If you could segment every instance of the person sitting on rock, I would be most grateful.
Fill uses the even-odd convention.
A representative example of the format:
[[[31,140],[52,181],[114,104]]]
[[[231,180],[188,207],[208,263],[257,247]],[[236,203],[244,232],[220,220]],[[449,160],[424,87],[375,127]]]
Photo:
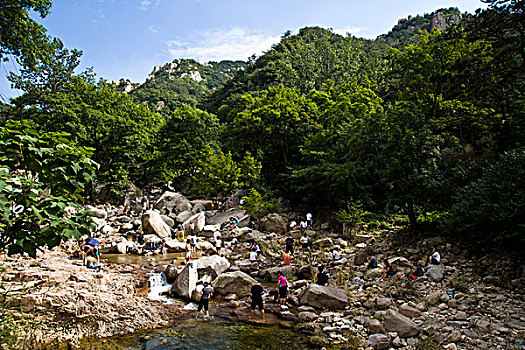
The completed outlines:
[[[260,259],[258,259],[258,254],[256,250],[254,249],[252,249],[251,253],[250,251],[249,259],[251,262],[255,262],[260,263]]]
[[[369,253],[367,256],[368,263],[367,264],[365,268],[365,270],[367,270],[374,269],[378,267],[378,262],[376,257]]]
[[[439,265],[440,263],[441,258],[435,247],[432,247],[432,253],[429,257],[429,266],[435,265]]]
[[[297,225],[297,223],[294,218],[290,223],[289,228],[291,229],[289,230],[293,230]]]
[[[325,271],[324,268],[325,267],[321,265],[318,267],[318,271],[316,274],[316,284],[322,286],[328,285],[329,280],[329,276],[328,275]]]
[[[255,240],[254,240],[252,245],[251,250],[254,250],[258,255],[261,251],[261,250],[259,246]]]
[[[424,275],[424,268],[420,265],[422,264],[418,263],[416,269],[413,273],[408,275],[408,278],[411,279],[415,280],[420,277]]]
[[[389,263],[388,259],[385,258],[383,261],[385,268],[384,266],[384,271],[381,277],[381,280],[387,279],[386,278],[394,275],[397,273],[397,269]]]
[[[329,258],[327,263],[331,264],[333,266],[335,262],[341,259],[339,252],[338,253],[337,249],[333,248],[332,252],[332,256],[333,257]]]
[[[282,257],[283,261],[282,260],[282,265],[291,265],[291,261],[293,258],[293,256],[286,252],[285,252]]]

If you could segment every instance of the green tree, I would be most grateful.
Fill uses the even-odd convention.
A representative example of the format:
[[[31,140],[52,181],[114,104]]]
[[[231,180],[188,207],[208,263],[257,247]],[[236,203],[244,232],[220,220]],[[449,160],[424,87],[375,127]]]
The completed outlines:
[[[40,247],[47,246],[51,248],[59,244],[62,239],[77,238],[93,229],[93,222],[88,219],[80,204],[83,200],[84,187],[94,179],[97,164],[90,159],[93,150],[77,146],[68,139],[69,135],[65,133],[50,133],[42,134],[35,130],[31,122],[10,120],[0,128],[0,148],[2,152],[0,159],[0,250],[13,254],[25,252],[34,257]]]
[[[45,18],[50,12],[51,4],[51,0],[3,0],[0,9],[0,62],[9,60],[9,55],[13,55],[17,60],[23,60],[25,65],[31,65],[46,57],[48,41],[45,28],[32,19],[29,14],[30,11],[35,11],[41,18]]]

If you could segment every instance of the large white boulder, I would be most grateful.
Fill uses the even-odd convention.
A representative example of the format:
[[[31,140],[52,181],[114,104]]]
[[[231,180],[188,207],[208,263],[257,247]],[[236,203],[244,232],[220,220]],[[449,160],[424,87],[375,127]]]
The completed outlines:
[[[192,206],[188,200],[181,194],[176,192],[166,191],[156,202],[154,205],[154,208],[159,210],[162,212],[162,208],[167,208],[171,213],[175,207],[178,212],[184,212],[182,211],[190,210]]]
[[[163,220],[158,212],[152,210],[148,210],[141,216],[143,231],[147,234],[154,234],[161,238],[167,238],[171,237],[171,233],[170,228]]]
[[[192,262],[194,266],[198,271],[199,279],[206,275],[210,276],[212,280],[218,277],[220,274],[229,269],[230,265],[229,261],[224,257],[216,255],[212,255],[214,256],[202,257]]]
[[[194,215],[189,218],[183,223],[183,227],[186,232],[190,232],[190,224],[194,222],[195,228],[195,233],[198,233],[202,231],[205,225],[205,217],[204,212],[202,212]]]
[[[236,294],[239,296],[250,295],[251,287],[258,282],[247,274],[240,271],[235,271],[233,272],[227,272],[220,275],[214,280],[212,284],[216,292],[221,295]]]
[[[407,317],[397,312],[389,309],[386,313],[384,323],[386,330],[390,332],[397,332],[398,335],[403,338],[409,337],[413,337],[417,335],[419,331],[419,327],[411,320]]]
[[[178,275],[173,284],[172,293],[182,298],[191,299],[193,292],[196,288],[198,277],[197,269],[190,264],[187,264],[184,268]]]

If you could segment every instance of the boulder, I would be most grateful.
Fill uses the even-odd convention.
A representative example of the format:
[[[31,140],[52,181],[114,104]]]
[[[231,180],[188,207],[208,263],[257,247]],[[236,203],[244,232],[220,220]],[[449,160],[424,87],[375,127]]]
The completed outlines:
[[[175,225],[175,223],[173,219],[165,215],[161,215],[163,214],[160,215],[163,221],[170,227],[174,227]]]
[[[286,233],[288,225],[287,219],[279,214],[271,213],[259,220],[259,224],[260,228],[267,232]]]
[[[193,292],[196,288],[196,284],[198,280],[198,274],[197,269],[192,266],[192,264],[187,264],[184,268],[174,281],[171,293],[183,298],[191,299]]]
[[[438,264],[440,265],[434,265],[430,267],[427,271],[427,273],[433,281],[438,282],[439,282],[443,279],[445,271],[446,270],[444,265],[442,264]]]
[[[126,240],[122,241],[116,245],[116,252],[120,254],[126,254],[127,252],[127,248],[128,246],[133,247],[135,244],[131,241]]]
[[[146,236],[145,234],[143,238],[145,243],[152,242],[157,243],[161,243],[162,241],[162,239],[156,235],[154,234],[147,234]]]
[[[216,249],[214,245],[210,242],[206,241],[198,241],[196,244],[196,248],[206,253],[213,254],[217,253],[216,252]]]
[[[392,305],[392,300],[388,298],[380,297],[378,297],[376,301],[378,309],[384,310],[385,309]]]
[[[277,279],[280,273],[284,273],[283,274],[286,278],[290,280],[293,276],[294,272],[294,267],[291,265],[280,265],[282,266],[277,266],[263,270],[260,274],[262,279],[263,278],[268,282],[277,282]]]
[[[200,233],[200,235],[208,238],[212,237],[214,232],[216,231],[220,231],[220,229],[219,225],[205,225]]]
[[[371,254],[372,252],[372,248],[369,246],[367,246],[367,247],[363,249],[359,249],[356,253],[354,260],[354,265],[357,266],[362,265],[367,259],[368,254]]]
[[[333,247],[333,241],[331,238],[327,237],[316,240],[316,241],[313,242],[313,245],[320,248]]]
[[[383,269],[379,267],[378,268],[370,269],[365,272],[364,279],[371,280],[378,278],[382,275],[383,271]]]
[[[405,303],[406,304],[401,305],[399,309],[399,311],[401,314],[410,318],[416,317],[420,316],[421,312],[418,309],[411,306]]]
[[[123,224],[120,228],[119,232],[121,232],[123,233],[131,231],[133,228],[133,224],[131,223],[127,223]]]
[[[367,323],[367,324],[369,331],[370,334],[383,333],[385,333],[385,330],[381,324],[379,320],[375,319],[369,319]]]
[[[250,242],[255,240],[256,241],[260,239],[265,236],[263,233],[257,230],[253,230],[251,231],[246,233],[242,239],[243,242]]]
[[[186,232],[190,232],[190,224],[194,222],[195,228],[195,233],[198,233],[202,231],[205,225],[205,217],[204,212],[202,212],[194,215],[189,218],[183,223],[183,227]]]
[[[170,228],[162,219],[159,213],[154,211],[150,210],[144,213],[141,218],[142,222],[143,231],[147,234],[154,234],[161,238],[167,238],[171,237],[171,233]]]
[[[333,309],[331,310],[344,309],[348,304],[348,297],[345,290],[330,286],[321,286],[313,284],[310,284],[302,291],[299,297],[301,305],[307,305],[322,309]]]
[[[302,322],[311,322],[315,321],[318,317],[316,313],[314,312],[307,311],[303,311],[298,313],[299,320]]]
[[[250,294],[251,288],[257,281],[245,273],[238,271],[234,271],[220,274],[212,283],[215,291],[219,294],[223,295],[227,295],[233,293],[237,294],[238,296],[242,296]]]
[[[166,191],[156,202],[154,205],[154,208],[162,211],[163,208],[167,208],[171,213],[174,208],[179,212],[183,212],[191,209],[191,205],[187,199],[181,194],[176,192]]]
[[[174,218],[177,223],[181,223],[181,224],[185,222],[191,217],[195,214],[191,210],[187,210],[187,211],[182,212],[176,216]]]
[[[413,337],[417,335],[419,331],[419,327],[411,320],[405,316],[393,310],[389,310],[386,312],[384,324],[386,329],[391,332],[397,332],[398,335],[403,338],[409,337]]]
[[[371,347],[375,349],[388,349],[391,345],[391,338],[388,336],[384,334],[374,334],[369,337],[368,341],[369,341]]]
[[[179,274],[179,270],[176,265],[172,264],[168,265],[165,270],[166,280],[167,278],[168,283],[172,283],[175,281]]]
[[[215,215],[210,217],[206,217],[206,224],[209,225],[219,225],[219,227],[223,227],[221,226],[229,221],[230,217],[235,217],[238,221],[238,225],[239,227],[240,220],[244,218],[246,214],[245,210],[237,209],[232,209],[225,211],[216,213]]]
[[[185,250],[185,242],[181,242],[177,240],[171,239],[167,239],[163,242],[165,242],[165,246],[168,253],[173,253],[184,252]]]
[[[258,270],[259,269],[259,265],[256,261],[244,260],[238,260],[236,261],[235,262],[235,266],[236,266],[243,272],[250,274]]]
[[[212,280],[216,278],[230,267],[229,261],[224,257],[216,255],[212,255],[214,256],[202,257],[192,262],[197,271],[200,280],[204,275],[210,276]]]

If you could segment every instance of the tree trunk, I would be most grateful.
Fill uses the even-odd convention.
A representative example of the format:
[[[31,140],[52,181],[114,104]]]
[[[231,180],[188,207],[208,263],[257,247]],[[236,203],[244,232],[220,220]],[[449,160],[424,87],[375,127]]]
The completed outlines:
[[[414,209],[413,199],[411,198],[409,199],[408,199],[406,204],[408,213],[410,230],[413,232],[415,231],[416,225],[416,217]]]

